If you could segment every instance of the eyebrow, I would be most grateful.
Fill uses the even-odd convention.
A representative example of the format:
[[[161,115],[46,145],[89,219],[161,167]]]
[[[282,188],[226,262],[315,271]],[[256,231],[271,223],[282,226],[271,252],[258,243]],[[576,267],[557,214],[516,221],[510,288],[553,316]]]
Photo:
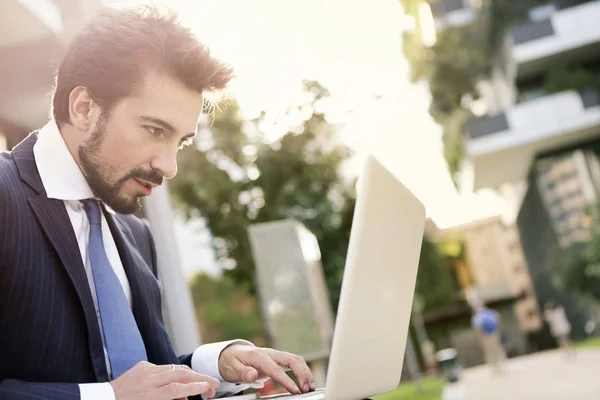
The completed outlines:
[[[147,122],[150,122],[157,125],[166,130],[171,132],[175,132],[177,130],[171,124],[159,118],[142,115],[140,115],[139,118]],[[198,134],[195,132],[187,134],[183,137],[186,138],[192,138],[196,136]]]

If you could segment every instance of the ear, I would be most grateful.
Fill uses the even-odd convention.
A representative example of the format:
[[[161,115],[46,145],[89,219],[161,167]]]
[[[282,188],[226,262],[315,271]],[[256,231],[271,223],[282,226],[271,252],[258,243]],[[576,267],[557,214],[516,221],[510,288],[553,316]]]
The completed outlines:
[[[91,126],[96,117],[99,112],[99,106],[94,101],[86,88],[82,86],[78,86],[72,90],[69,96],[69,110],[70,120],[73,126],[77,128],[78,130],[87,132]]]

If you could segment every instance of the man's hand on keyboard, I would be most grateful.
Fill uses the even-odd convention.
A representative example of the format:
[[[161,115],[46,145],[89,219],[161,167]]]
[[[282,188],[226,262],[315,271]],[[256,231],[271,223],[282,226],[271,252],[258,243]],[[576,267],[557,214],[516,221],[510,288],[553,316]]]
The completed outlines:
[[[315,390],[314,379],[308,366],[302,357],[288,353],[266,348],[259,348],[241,344],[233,344],[222,351],[219,360],[219,372],[224,379],[229,382],[238,382],[251,383],[259,379],[269,377],[279,383],[290,392],[296,394]],[[298,387],[285,371],[290,369],[293,371],[298,380]]]

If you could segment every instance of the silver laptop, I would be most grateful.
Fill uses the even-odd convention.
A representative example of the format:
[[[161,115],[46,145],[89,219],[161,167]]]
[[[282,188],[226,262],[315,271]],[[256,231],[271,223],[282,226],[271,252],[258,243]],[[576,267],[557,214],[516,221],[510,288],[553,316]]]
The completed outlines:
[[[373,156],[368,155],[362,175],[358,179],[358,193],[345,268],[325,387],[314,392],[297,395],[274,395],[266,398],[300,398],[310,400],[358,400],[393,390],[399,386],[410,318],[425,220],[425,210],[423,205],[400,181]]]

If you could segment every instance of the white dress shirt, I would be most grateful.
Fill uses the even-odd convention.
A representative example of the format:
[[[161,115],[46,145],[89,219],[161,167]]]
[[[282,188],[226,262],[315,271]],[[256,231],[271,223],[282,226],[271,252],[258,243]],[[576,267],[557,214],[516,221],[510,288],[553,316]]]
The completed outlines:
[[[67,147],[55,121],[52,120],[38,132],[38,138],[33,150],[40,177],[48,198],[63,200],[75,234],[87,276],[97,316],[103,343],[106,363],[110,376],[110,365],[104,341],[102,326],[91,266],[88,254],[88,245],[90,226],[86,213],[80,200],[94,197],[92,191],[78,166]],[[237,340],[201,345],[192,355],[191,366],[194,371],[217,378],[221,381],[221,386],[217,390],[217,395],[236,393],[250,387],[262,387],[262,380],[250,385],[225,382],[219,373],[218,362],[220,354],[224,348],[233,343],[238,342],[252,345],[249,341]],[[106,253],[111,265],[121,284],[131,307],[131,289],[113,237],[104,215],[102,213],[102,235]],[[115,395],[110,383],[98,383],[80,384],[81,400],[115,400]]]

